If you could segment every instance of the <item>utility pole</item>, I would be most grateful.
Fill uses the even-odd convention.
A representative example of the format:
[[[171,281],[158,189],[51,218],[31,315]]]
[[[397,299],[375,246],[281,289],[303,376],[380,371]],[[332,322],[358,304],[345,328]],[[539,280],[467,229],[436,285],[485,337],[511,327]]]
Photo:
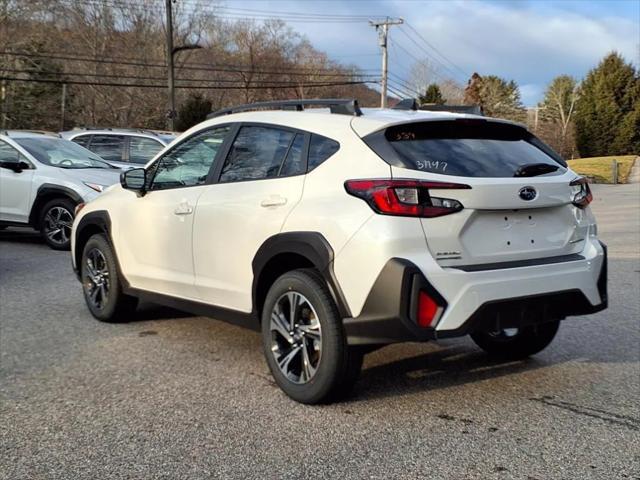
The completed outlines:
[[[369,21],[370,25],[375,27],[379,35],[379,44],[382,49],[382,74],[381,97],[381,108],[387,108],[387,94],[388,72],[388,42],[389,26],[404,24],[403,18],[393,19],[386,17],[386,19],[382,21]]]
[[[2,80],[2,82],[0,86],[1,116],[0,126],[2,130],[5,130],[7,125],[7,107],[6,80]]]
[[[166,37],[167,57],[169,104],[168,116],[169,122],[169,130],[174,131],[175,116],[176,118],[175,102],[174,69],[173,29],[172,14],[172,0],[165,0],[166,14]]]
[[[204,47],[198,44],[187,44],[176,47],[173,44],[173,30],[172,7],[172,0],[165,0],[166,16],[166,21],[167,25],[166,32],[167,62],[168,78],[169,104],[169,108],[167,116],[169,120],[169,130],[175,131],[175,119],[177,115],[175,104],[174,57],[180,51],[200,49]]]
[[[61,110],[60,127],[60,131],[63,131],[65,129],[66,113],[66,105],[67,89],[67,85],[65,82],[62,86],[61,101]]]

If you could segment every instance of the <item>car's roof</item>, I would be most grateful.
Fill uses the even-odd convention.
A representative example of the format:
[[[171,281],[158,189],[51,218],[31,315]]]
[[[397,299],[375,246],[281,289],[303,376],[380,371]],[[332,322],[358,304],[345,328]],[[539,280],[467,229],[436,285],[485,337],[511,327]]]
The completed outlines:
[[[403,110],[372,108],[362,108],[362,116],[353,116],[341,114],[330,113],[329,109],[321,108],[310,108],[303,111],[273,110],[251,111],[218,116],[197,125],[193,130],[230,122],[246,122],[269,123],[297,128],[330,136],[330,132],[339,129],[352,128],[360,137],[397,124],[430,121],[454,120],[459,119],[475,119],[496,121],[506,123],[513,123],[504,120],[475,115],[443,111]]]

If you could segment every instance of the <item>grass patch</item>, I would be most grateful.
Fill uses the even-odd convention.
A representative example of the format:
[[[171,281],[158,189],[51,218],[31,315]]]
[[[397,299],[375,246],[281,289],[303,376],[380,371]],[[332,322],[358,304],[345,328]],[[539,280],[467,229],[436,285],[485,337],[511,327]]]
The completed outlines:
[[[572,160],[568,160],[568,164],[572,170],[581,175],[592,177],[596,183],[613,183],[612,174],[612,160],[615,159],[618,161],[618,183],[626,183],[636,157],[636,155],[628,155],[626,156],[613,156],[584,158]]]

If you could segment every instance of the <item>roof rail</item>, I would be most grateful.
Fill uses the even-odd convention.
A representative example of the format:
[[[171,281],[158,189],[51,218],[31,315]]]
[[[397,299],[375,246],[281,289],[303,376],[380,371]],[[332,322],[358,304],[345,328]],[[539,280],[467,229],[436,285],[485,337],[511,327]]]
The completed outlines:
[[[90,131],[100,131],[100,130],[112,132],[120,132],[127,133],[125,132],[150,134],[156,136],[160,135],[156,131],[148,129],[131,127],[74,127],[73,130]]]
[[[4,129],[0,130],[0,134],[7,136],[11,136],[11,133],[19,134],[20,133],[26,133],[30,134],[47,136],[54,137],[62,137],[59,133],[51,131],[44,130],[24,129]]]
[[[355,116],[361,116],[362,114],[356,99],[303,99],[301,100],[292,100],[276,101],[260,102],[249,104],[245,104],[216,111],[207,115],[207,119],[209,119],[229,114],[263,109],[272,110],[286,110],[303,111],[305,106],[320,106],[329,107],[331,113]]]

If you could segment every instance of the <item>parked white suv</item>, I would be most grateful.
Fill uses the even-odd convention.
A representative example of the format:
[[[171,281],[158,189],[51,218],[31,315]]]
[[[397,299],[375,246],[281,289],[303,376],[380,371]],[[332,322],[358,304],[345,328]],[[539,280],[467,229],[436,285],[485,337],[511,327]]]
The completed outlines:
[[[422,341],[469,334],[488,353],[516,359],[542,351],[554,338],[561,319],[606,309],[606,248],[598,241],[595,220],[588,207],[591,197],[588,185],[567,167],[566,163],[522,126],[505,121],[461,114],[395,110],[359,109],[355,101],[324,101],[332,110],[280,111],[244,111],[264,107],[292,109],[319,102],[307,101],[247,106],[223,111],[188,131],[149,165],[123,173],[121,183],[83,208],[73,226],[73,260],[90,312],[99,320],[114,322],[131,320],[138,297],[261,330],[267,362],[278,385],[293,399],[306,403],[326,402],[343,395],[356,380],[364,353],[384,344],[406,341]]]
[[[106,187],[118,182],[121,170],[106,163],[98,156],[76,144],[54,135],[19,131],[0,131],[0,229],[9,226],[32,227],[40,231],[44,239],[51,248],[60,250],[69,249],[71,230],[76,205],[92,200]]]

